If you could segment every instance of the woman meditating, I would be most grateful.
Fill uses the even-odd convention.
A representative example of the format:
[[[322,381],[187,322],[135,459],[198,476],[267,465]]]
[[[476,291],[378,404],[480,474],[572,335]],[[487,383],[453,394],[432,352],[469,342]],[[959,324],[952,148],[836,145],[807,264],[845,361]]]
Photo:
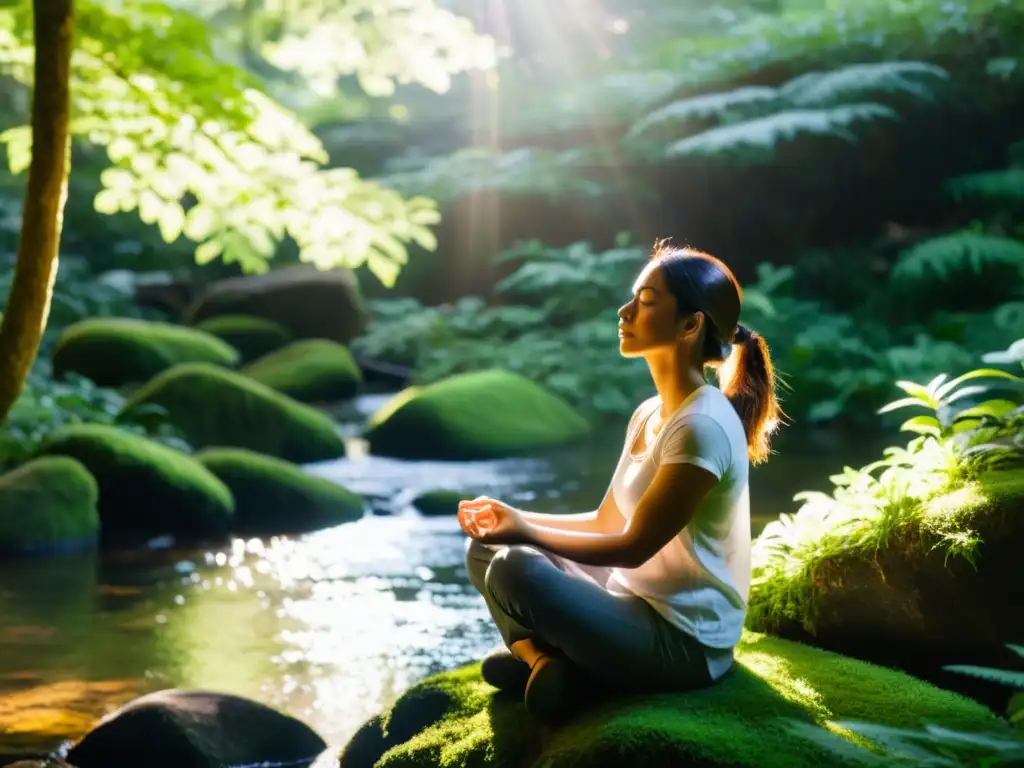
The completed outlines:
[[[483,661],[482,675],[489,684],[523,698],[529,713],[542,720],[565,713],[584,680],[626,692],[680,691],[708,685],[729,671],[745,619],[750,580],[749,465],[768,458],[768,440],[780,418],[768,348],[762,338],[738,323],[742,292],[733,274],[721,261],[701,252],[659,245],[634,284],[631,300],[619,310],[620,353],[645,359],[658,395],[640,404],[629,422],[623,449],[603,502],[597,511],[566,515],[530,513],[486,496],[460,503],[459,524],[469,537],[466,561],[472,583],[483,596],[508,649],[491,654]],[[718,388],[704,379],[707,367],[717,368]]]

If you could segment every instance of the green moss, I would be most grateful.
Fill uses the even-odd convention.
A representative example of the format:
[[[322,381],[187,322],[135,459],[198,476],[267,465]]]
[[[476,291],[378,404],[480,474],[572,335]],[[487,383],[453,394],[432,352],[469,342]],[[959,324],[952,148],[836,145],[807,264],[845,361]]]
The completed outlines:
[[[559,729],[538,728],[520,702],[499,695],[479,677],[479,664],[432,677],[404,694],[390,711],[366,725],[341,754],[340,768],[425,768],[429,766],[469,766],[571,768],[615,768],[619,766],[730,766],[737,768],[810,768],[863,765],[858,759],[869,755],[865,740],[842,727],[841,721],[870,721],[901,728],[918,728],[928,723],[959,730],[1008,732],[1006,725],[980,704],[895,671],[784,640],[747,633],[737,651],[737,668],[710,688],[693,692],[617,698],[599,702]]]
[[[99,534],[98,487],[95,479],[81,463],[69,457],[41,457],[0,476],[0,551],[23,552],[70,549],[95,545]]]
[[[232,529],[235,533],[286,533],[308,531],[328,527],[360,518],[363,514],[363,498],[339,485],[322,478],[309,475],[296,465],[268,456],[243,449],[216,448],[202,451],[195,458],[229,487],[235,499],[236,509]]]
[[[413,500],[413,505],[421,514],[429,516],[457,515],[459,502],[467,498],[467,494],[461,492],[449,490],[434,490],[422,494]]]
[[[772,546],[770,526],[754,544],[754,560],[766,563],[756,569],[748,607],[747,627],[760,631],[772,630],[791,622],[806,628],[813,627],[818,613],[820,596],[828,580],[822,576],[831,570],[846,571],[844,564],[859,560],[877,561],[883,551],[887,561],[921,562],[930,552],[975,561],[986,531],[998,530],[1009,517],[1024,504],[1024,472],[1010,470],[989,473],[956,489],[921,499],[908,498],[896,508],[896,515],[865,516],[851,526],[822,525],[812,508],[797,514],[793,520],[793,538],[801,543],[769,559],[765,556]]]
[[[344,445],[333,422],[322,413],[242,375],[206,364],[184,364],[170,369],[152,380],[136,391],[126,404],[125,409],[148,403],[158,404],[168,411],[170,421],[179,429],[190,444],[198,448],[216,446],[245,448],[286,460],[301,463],[332,459],[344,454]]]
[[[372,452],[381,455],[411,459],[428,458],[444,460],[461,460],[505,457],[580,440],[588,435],[589,427],[585,419],[562,399],[521,376],[501,370],[487,370],[454,376],[431,385],[401,393],[372,418],[366,433]]]
[[[188,362],[204,362],[224,366],[234,366],[239,360],[239,353],[224,341],[202,331],[171,324],[126,318],[93,318],[76,323],[66,328],[58,339],[53,354],[53,370],[56,377],[71,373],[78,373],[103,386],[117,386],[144,381],[176,364]]]
[[[70,456],[83,464],[95,478],[99,488],[99,511],[104,534],[120,535],[199,534],[225,531],[235,505],[228,488],[190,456],[138,435],[105,425],[74,425],[54,431],[43,444],[40,454]]]
[[[355,395],[362,381],[362,374],[350,351],[345,347],[334,342],[322,339],[313,339],[295,342],[256,361],[241,371],[246,376],[303,402],[334,402],[350,398]]]
[[[196,329],[217,337],[238,350],[243,361],[249,362],[289,344],[293,339],[293,335],[288,329],[276,322],[264,318],[248,315],[219,315],[199,323]]]
[[[287,328],[298,338],[325,338],[345,344],[360,333],[366,319],[356,279],[350,271],[341,269],[321,270],[311,266],[303,265],[274,270],[262,275],[231,278],[214,282],[187,311],[189,322],[194,324],[219,315],[252,315],[272,320]]]

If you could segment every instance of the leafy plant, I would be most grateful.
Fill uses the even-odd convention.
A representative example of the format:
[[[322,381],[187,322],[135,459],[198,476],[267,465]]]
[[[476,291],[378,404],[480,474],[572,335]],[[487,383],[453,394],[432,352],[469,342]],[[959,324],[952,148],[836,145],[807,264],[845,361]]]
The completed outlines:
[[[365,264],[382,282],[391,285],[407,258],[406,245],[410,241],[430,250],[436,245],[429,227],[439,220],[435,205],[425,198],[406,199],[344,168],[324,169],[327,156],[318,138],[264,92],[260,79],[218,59],[209,27],[198,17],[161,3],[126,0],[115,3],[80,0],[76,16],[78,37],[73,66],[71,135],[105,149],[112,165],[102,176],[103,187],[94,201],[99,212],[137,211],[142,221],[157,225],[167,243],[184,236],[198,244],[194,255],[200,264],[221,258],[251,271],[264,271],[278,244],[288,237],[298,245],[301,260],[324,267]],[[16,1],[0,9],[0,71],[27,85],[31,80],[32,49],[30,3]],[[360,55],[350,62],[366,82],[378,86],[405,71],[395,59],[374,65],[372,57]],[[2,134],[13,172],[27,167],[31,133],[22,125]],[[442,69],[469,65],[473,57],[459,60],[457,44]],[[407,37],[383,42],[378,47],[396,53]],[[428,51],[410,45],[419,65],[431,59]],[[365,17],[352,17],[348,27],[367,30]]]
[[[831,478],[833,493],[802,492],[794,498],[802,504],[794,515],[784,514],[766,526],[753,548],[753,591],[750,603],[750,620],[756,625],[785,617],[802,621],[813,610],[812,587],[814,569],[827,557],[858,552],[868,556],[911,529],[941,551],[973,561],[980,539],[965,521],[946,515],[926,515],[928,501],[939,494],[966,487],[991,469],[1024,469],[1024,378],[1000,369],[976,369],[951,379],[945,374],[925,384],[903,381],[896,383],[907,395],[882,407],[882,413],[918,405],[933,413],[911,417],[900,428],[917,435],[904,447],[890,447],[883,452],[883,458],[857,470],[849,467]],[[986,399],[992,381],[1007,381],[1016,387],[1017,400],[1010,400],[1005,393]],[[968,407],[956,407],[973,396],[976,400]]]

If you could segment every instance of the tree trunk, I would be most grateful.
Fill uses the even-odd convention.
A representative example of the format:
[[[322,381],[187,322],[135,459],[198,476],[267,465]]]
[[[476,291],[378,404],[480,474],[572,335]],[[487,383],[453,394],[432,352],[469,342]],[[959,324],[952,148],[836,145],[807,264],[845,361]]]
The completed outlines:
[[[0,421],[4,420],[21,392],[30,370],[35,361],[48,316],[54,280],[57,271],[60,236],[67,190],[69,123],[69,91],[70,61],[74,30],[74,0],[33,0],[35,43],[34,79],[31,125],[32,135],[32,155],[24,201],[22,225],[14,275],[0,327]]]

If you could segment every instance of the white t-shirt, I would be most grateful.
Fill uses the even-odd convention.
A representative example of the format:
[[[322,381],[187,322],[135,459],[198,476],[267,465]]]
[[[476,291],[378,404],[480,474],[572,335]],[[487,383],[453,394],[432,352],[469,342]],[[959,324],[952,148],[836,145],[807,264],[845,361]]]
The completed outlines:
[[[661,464],[692,463],[714,474],[719,480],[684,529],[644,564],[634,569],[614,569],[608,586],[609,590],[641,596],[670,623],[698,640],[707,650],[709,673],[716,680],[732,665],[734,646],[738,643],[744,625],[751,573],[751,539],[748,484],[749,464],[745,432],[735,408],[718,388],[707,383],[689,396],[665,421],[655,435],[651,417],[661,407],[660,397],[649,398],[636,409],[627,431],[625,446],[611,482],[616,505],[628,521]],[[633,454],[633,447],[640,428],[646,429],[643,451]]]

